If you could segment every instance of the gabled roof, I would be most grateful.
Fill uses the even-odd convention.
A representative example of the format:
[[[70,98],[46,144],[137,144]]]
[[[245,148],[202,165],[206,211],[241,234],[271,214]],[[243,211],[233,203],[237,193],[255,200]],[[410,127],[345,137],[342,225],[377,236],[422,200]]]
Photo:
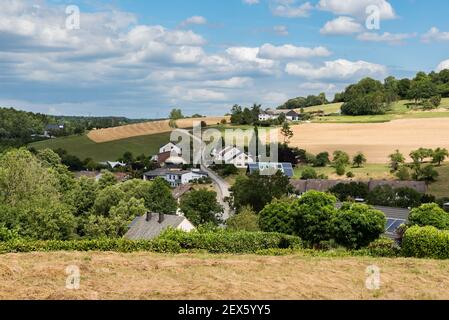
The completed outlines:
[[[180,199],[182,196],[193,189],[192,185],[188,184],[184,184],[186,185],[181,185],[172,190],[172,195],[175,199],[176,200]]]
[[[185,217],[181,216],[173,215],[164,215],[164,219],[160,224],[159,219],[159,214],[154,213],[150,213],[151,218],[150,221],[147,221],[147,215],[141,216],[134,219],[130,226],[130,228],[124,237],[130,240],[148,240],[153,239],[159,236],[162,232],[170,227],[177,229],[185,220],[189,221]]]
[[[276,171],[280,171],[288,177],[293,177],[294,173],[292,164],[290,163],[279,163],[259,162],[254,162],[256,163],[252,163],[248,164],[248,171],[251,173],[258,171],[262,174],[264,174],[264,172],[269,172],[275,173]]]

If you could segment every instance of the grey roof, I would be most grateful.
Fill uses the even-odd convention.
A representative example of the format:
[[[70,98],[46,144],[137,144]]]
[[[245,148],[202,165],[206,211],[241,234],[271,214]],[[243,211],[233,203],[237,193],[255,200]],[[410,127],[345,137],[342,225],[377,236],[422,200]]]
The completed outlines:
[[[154,170],[144,173],[144,176],[151,177],[162,177],[168,174],[173,175],[181,175],[192,172],[198,174],[200,174],[205,176],[209,175],[207,173],[200,170],[176,170],[168,168],[159,168]]]
[[[256,163],[252,163],[248,164],[248,171],[251,173],[255,173],[253,172],[258,171],[263,174],[265,170],[270,170],[271,168],[275,168],[283,173],[288,177],[293,177],[294,173],[292,164],[290,163],[278,163],[258,162],[254,162]]]
[[[380,206],[371,206],[371,207],[384,213],[387,219],[395,219],[408,221],[410,215],[410,211],[409,209]],[[343,203],[338,202],[336,205],[337,208],[341,208],[343,204]]]
[[[184,185],[179,186],[173,190],[172,189],[172,194],[175,199],[177,200],[179,199],[185,194],[193,189],[192,185],[188,184]]]
[[[130,240],[148,240],[153,239],[159,236],[162,232],[170,227],[177,228],[184,220],[188,220],[184,217],[175,215],[164,215],[163,223],[159,223],[159,214],[151,213],[151,220],[147,222],[147,215],[135,218],[130,225],[130,228],[124,237]]]
[[[294,110],[289,110],[291,111],[287,112],[286,116],[292,116],[296,117],[300,115],[301,114],[299,114]]]
[[[403,181],[381,180],[360,181],[348,180],[322,180],[318,179],[300,180],[295,179],[290,182],[298,192],[303,193],[310,190],[325,192],[329,191],[333,187],[341,183],[361,182],[368,184],[369,191],[371,191],[378,186],[384,185],[388,185],[395,189],[403,187],[407,187],[415,190],[421,193],[427,193],[427,186],[425,182],[417,181]]]

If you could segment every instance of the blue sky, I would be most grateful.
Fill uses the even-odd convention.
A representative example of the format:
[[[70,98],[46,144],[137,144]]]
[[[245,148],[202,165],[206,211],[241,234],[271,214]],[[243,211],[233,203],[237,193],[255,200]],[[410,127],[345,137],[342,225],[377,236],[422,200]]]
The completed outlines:
[[[174,106],[182,108],[185,114],[221,115],[229,111],[233,104],[249,105],[256,102],[266,107],[275,107],[292,97],[326,92],[330,98],[349,84],[367,76],[381,80],[388,76],[411,77],[418,71],[431,71],[449,67],[449,22],[446,16],[449,11],[449,2],[438,0],[226,0],[117,0],[113,1],[81,0],[3,0],[0,15],[0,105],[44,113],[75,115],[121,115],[131,117],[165,117]],[[80,11],[80,26],[72,28],[65,23],[75,21],[66,11],[68,5],[77,5]],[[379,17],[379,28],[368,29],[366,22]],[[374,16],[368,16],[366,10],[370,5],[373,9]]]

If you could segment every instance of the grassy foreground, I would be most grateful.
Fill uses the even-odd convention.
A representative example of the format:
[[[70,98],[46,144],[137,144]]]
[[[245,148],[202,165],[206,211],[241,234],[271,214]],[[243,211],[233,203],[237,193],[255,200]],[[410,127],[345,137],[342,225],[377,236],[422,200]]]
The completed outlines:
[[[136,156],[143,153],[147,156],[157,154],[160,147],[169,141],[170,133],[160,133],[162,134],[149,135],[102,143],[96,143],[84,135],[80,136],[72,136],[42,141],[31,144],[31,146],[39,150],[47,148],[54,149],[62,148],[68,151],[68,153],[76,156],[83,160],[87,158],[91,158],[95,161],[114,161],[121,157],[125,152],[130,151]]]
[[[125,254],[113,253],[75,253],[58,252],[48,253],[9,254],[0,256],[0,299],[202,299],[449,299],[449,264],[445,261],[406,259],[398,258],[394,259],[359,257],[313,257],[299,254],[286,256],[226,255],[193,254],[171,255],[140,253]],[[381,290],[371,291],[365,288],[366,268],[373,265],[378,266],[381,270]],[[71,265],[79,266],[81,275],[80,290],[67,290],[65,286],[67,275],[64,270]]]

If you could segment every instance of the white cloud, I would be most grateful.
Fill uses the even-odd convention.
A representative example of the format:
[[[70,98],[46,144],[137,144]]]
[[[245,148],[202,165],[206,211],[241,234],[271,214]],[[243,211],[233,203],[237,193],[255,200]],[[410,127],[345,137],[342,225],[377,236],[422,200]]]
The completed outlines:
[[[443,41],[449,41],[449,32],[443,32],[438,29],[439,28],[433,27],[427,32],[427,33],[422,36],[422,41],[424,42]]]
[[[222,80],[212,80],[204,82],[204,85],[209,87],[226,88],[240,88],[249,86],[253,84],[253,79],[248,77],[231,77],[233,78]]]
[[[181,26],[185,27],[191,25],[203,25],[207,24],[207,20],[205,17],[201,16],[193,16],[188,18],[181,23]]]
[[[261,2],[258,0],[242,0],[244,4],[251,5],[259,4]]]
[[[441,70],[449,69],[449,58],[448,60],[442,61],[438,66],[436,70],[438,72],[443,71]]]
[[[317,6],[320,10],[329,11],[337,15],[349,15],[355,17],[359,19],[364,19],[367,15],[366,10],[368,6],[374,5],[378,7],[381,19],[392,19],[396,18],[395,12],[391,4],[386,0],[320,0]]]
[[[289,97],[283,92],[268,92],[262,96],[262,99],[264,103],[278,106],[280,105],[289,99]]]
[[[299,89],[308,90],[306,91],[323,92],[335,92],[337,91],[337,87],[336,85],[332,83],[316,82],[306,82],[299,85]]]
[[[261,58],[276,60],[289,59],[298,59],[314,57],[325,57],[331,55],[331,52],[326,48],[321,46],[313,48],[299,47],[289,44],[281,46],[275,46],[271,44],[264,44],[260,49],[258,56]]]
[[[385,66],[364,61],[356,61],[354,62],[342,59],[337,59],[339,60],[325,62],[323,66],[316,66],[309,63],[288,63],[285,70],[289,75],[300,76],[309,79],[325,79],[344,80],[355,79],[368,76],[375,77],[382,77],[386,75],[387,69]]]
[[[367,32],[357,35],[357,39],[362,41],[381,42],[386,42],[392,44],[400,44],[404,42],[404,40],[412,38],[416,36],[416,34],[397,33],[397,34],[386,32],[382,34],[374,33],[370,32]]]
[[[271,9],[272,13],[276,16],[291,18],[307,17],[310,15],[310,11],[313,10],[313,6],[308,2],[301,4],[296,4],[296,0],[274,0],[274,2]]]
[[[327,22],[324,26],[320,31],[321,34],[330,35],[347,35],[362,32],[363,30],[363,26],[353,18],[349,17],[342,16]]]
[[[274,26],[273,29],[274,33],[281,36],[287,36],[289,34],[288,27],[283,25],[277,25],[279,26]]]

